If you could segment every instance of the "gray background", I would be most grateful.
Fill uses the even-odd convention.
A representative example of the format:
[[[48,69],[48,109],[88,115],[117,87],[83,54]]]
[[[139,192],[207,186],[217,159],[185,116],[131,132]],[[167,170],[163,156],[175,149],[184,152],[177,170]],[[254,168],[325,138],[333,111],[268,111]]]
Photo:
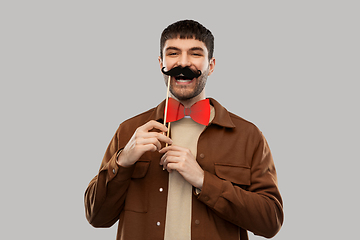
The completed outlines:
[[[169,24],[181,19],[196,19],[210,29],[215,36],[215,48],[216,66],[214,74],[208,80],[207,95],[215,98],[229,110],[256,124],[264,133],[271,147],[278,172],[279,186],[284,199],[285,223],[275,240],[303,239],[344,239],[346,235],[355,240],[358,226],[359,206],[358,180],[359,106],[358,82],[359,78],[359,4],[355,1],[204,1],[122,1],[33,1],[0,1],[0,38],[1,170],[0,239],[115,239],[116,225],[109,229],[95,229],[88,224],[84,216],[83,195],[90,180],[96,175],[106,148],[119,124],[124,120],[157,105],[167,95],[158,64],[160,32]],[[251,234],[251,239],[260,239]]]

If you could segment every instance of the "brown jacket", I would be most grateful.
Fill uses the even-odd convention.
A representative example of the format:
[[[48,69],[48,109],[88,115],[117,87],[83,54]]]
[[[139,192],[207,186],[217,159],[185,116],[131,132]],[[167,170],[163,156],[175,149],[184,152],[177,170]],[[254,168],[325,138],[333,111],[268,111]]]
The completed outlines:
[[[191,234],[193,240],[203,239],[222,240],[248,239],[246,229],[260,236],[273,237],[279,230],[283,221],[283,214],[282,201],[277,185],[277,179],[275,167],[269,147],[261,132],[251,123],[229,112],[213,99],[209,99],[215,110],[215,118],[199,137],[197,154],[196,159],[205,172],[203,188],[197,197],[194,191],[192,203],[192,213]],[[85,193],[85,202],[86,216],[91,225],[95,227],[109,227],[119,220],[117,239],[130,240],[163,239],[167,200],[168,174],[159,164],[161,155],[157,152],[147,152],[132,166],[127,168],[118,166],[115,160],[117,152],[125,146],[137,128],[150,120],[163,121],[164,100],[159,106],[123,122],[119,127],[107,149],[102,162],[99,173],[90,183]]]

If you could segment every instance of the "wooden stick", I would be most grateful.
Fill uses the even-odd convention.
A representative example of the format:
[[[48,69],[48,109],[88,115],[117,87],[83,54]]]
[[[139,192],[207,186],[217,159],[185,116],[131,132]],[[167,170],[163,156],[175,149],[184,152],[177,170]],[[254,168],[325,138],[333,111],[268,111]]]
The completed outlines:
[[[171,122],[168,123],[168,128],[167,137],[171,136],[170,135],[170,128]]]
[[[168,80],[167,89],[167,93],[165,105],[164,120],[164,124],[166,127],[167,114],[168,108],[168,104],[169,92],[170,84],[171,76],[169,76]]]
[[[165,105],[167,106],[165,106],[164,119],[164,124],[166,127],[167,114],[168,108],[168,104],[169,94],[170,84],[171,76],[169,76],[168,80],[167,89],[167,93]],[[171,123],[169,122],[168,126],[167,137],[169,137],[170,129],[170,127]],[[168,145],[168,143],[166,143],[166,148]]]

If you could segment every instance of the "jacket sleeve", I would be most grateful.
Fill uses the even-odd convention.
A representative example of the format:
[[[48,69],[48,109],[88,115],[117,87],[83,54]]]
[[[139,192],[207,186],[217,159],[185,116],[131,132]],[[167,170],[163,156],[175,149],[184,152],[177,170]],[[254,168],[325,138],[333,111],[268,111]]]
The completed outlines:
[[[134,166],[129,167],[127,168],[117,165],[116,160],[116,156],[119,150],[123,148],[119,140],[121,125],[110,143],[104,155],[98,175],[93,178],[86,189],[84,199],[86,217],[90,224],[96,227],[111,227],[119,218],[120,213],[123,209],[125,201],[127,189],[129,185]]]
[[[242,228],[250,231],[255,234],[270,238],[276,235],[280,228],[283,222],[283,206],[281,196],[277,186],[277,177],[275,167],[269,147],[265,139],[261,134],[262,137],[254,151],[250,173],[250,185],[245,188],[237,185],[229,181],[220,178],[216,175],[209,172],[205,171],[204,182],[201,192],[197,198],[211,208],[217,214],[224,219]]]

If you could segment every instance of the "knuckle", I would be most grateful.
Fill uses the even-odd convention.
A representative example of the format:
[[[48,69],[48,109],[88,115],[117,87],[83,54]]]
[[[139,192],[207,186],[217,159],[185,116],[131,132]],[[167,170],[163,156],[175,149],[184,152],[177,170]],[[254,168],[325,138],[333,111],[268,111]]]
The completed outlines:
[[[150,120],[148,123],[148,125],[152,126],[156,125],[157,122],[154,120]]]
[[[140,145],[136,144],[134,147],[134,150],[137,151],[141,150],[142,147]]]
[[[151,149],[154,153],[157,149],[157,146],[153,145],[152,144],[152,149]]]
[[[139,130],[137,129],[134,134],[135,139],[136,138],[139,138],[140,134],[141,135]]]
[[[141,140],[137,138],[136,140],[135,138],[134,144],[135,142],[135,146],[139,146],[141,141],[139,141]]]
[[[135,133],[141,131],[144,127],[146,125],[141,125],[143,126],[138,126],[140,127],[136,128]]]

